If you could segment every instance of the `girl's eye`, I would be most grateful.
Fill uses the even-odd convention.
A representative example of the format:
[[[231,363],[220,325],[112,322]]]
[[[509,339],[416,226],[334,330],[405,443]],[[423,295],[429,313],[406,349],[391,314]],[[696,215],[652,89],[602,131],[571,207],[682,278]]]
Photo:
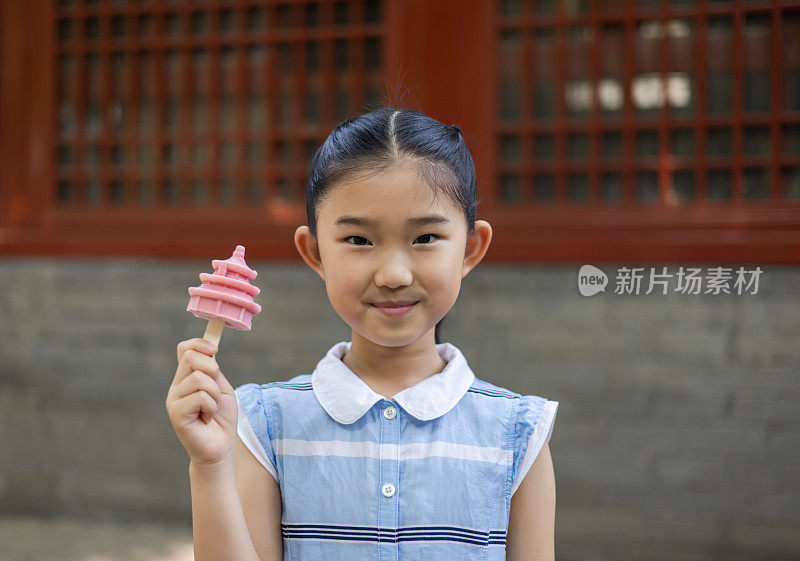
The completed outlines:
[[[347,238],[345,238],[345,241],[347,241],[354,238],[355,239],[363,240],[368,241],[366,238],[359,236],[357,236],[353,235],[355,236],[350,236]],[[365,245],[360,243],[359,243],[355,243],[351,245]]]
[[[433,238],[437,238],[439,237],[434,234],[425,234],[423,235],[418,237],[417,240],[418,240],[421,238],[429,237]],[[428,245],[430,243],[429,241]],[[431,241],[433,241],[432,239]]]

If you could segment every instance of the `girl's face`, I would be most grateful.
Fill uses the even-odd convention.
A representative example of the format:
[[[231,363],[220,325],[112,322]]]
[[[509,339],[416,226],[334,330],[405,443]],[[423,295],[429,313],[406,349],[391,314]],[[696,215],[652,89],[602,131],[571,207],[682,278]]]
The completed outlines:
[[[364,176],[354,174],[343,179],[331,188],[326,199],[318,207],[316,244],[308,234],[307,225],[298,229],[294,240],[306,261],[324,279],[331,304],[343,320],[357,333],[378,345],[392,347],[408,345],[431,331],[452,307],[459,295],[461,280],[480,260],[488,247],[492,229],[483,221],[475,221],[479,234],[468,240],[464,211],[442,191],[436,196],[418,174],[414,164],[397,164],[383,174]],[[409,301],[415,304],[403,315],[389,315],[374,305],[385,301]]]

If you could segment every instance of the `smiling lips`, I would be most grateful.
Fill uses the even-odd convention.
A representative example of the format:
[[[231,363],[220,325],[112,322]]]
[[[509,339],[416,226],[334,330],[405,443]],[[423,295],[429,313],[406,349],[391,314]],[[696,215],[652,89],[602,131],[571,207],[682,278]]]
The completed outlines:
[[[386,301],[384,302],[375,303],[371,305],[385,314],[395,316],[402,315],[410,311],[417,302],[411,301]]]

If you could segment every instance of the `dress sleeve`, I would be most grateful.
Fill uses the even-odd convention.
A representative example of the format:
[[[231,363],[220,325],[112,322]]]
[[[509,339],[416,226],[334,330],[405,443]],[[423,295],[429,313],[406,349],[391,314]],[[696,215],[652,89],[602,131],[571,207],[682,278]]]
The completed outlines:
[[[255,457],[266,469],[272,475],[276,482],[279,482],[278,472],[276,468],[275,456],[270,436],[269,415],[268,409],[265,403],[262,386],[254,383],[247,383],[235,389],[238,410],[237,431],[238,436]]]
[[[511,497],[519,486],[538,455],[545,442],[550,440],[559,403],[539,396],[528,395],[520,397],[519,409],[516,424],[516,428],[512,486],[510,491]]]

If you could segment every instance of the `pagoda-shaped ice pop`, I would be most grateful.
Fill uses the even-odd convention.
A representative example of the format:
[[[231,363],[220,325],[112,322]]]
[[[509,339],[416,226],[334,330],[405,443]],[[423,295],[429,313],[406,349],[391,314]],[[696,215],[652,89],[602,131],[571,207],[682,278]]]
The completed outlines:
[[[261,306],[253,301],[253,297],[260,293],[260,289],[249,282],[259,274],[247,266],[244,259],[245,249],[244,245],[237,245],[233,255],[227,260],[212,260],[214,274],[200,273],[201,286],[188,288],[190,299],[187,309],[196,316],[208,319],[209,323],[203,338],[218,346],[224,325],[240,330],[250,330],[253,316],[261,312]]]

